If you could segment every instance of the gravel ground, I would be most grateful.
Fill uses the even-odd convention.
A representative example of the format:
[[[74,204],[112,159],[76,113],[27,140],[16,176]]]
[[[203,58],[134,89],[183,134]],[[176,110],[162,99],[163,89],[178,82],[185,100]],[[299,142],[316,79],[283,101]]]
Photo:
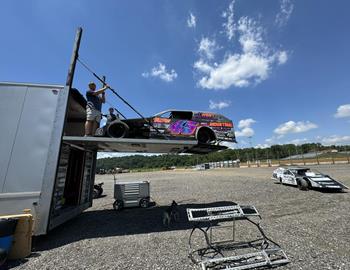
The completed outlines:
[[[326,193],[314,190],[302,191],[290,186],[284,186],[274,183],[270,178],[274,168],[233,168],[231,169],[216,169],[204,171],[171,171],[127,174],[118,174],[118,180],[149,180],[151,184],[151,196],[159,206],[146,209],[126,209],[119,213],[112,210],[113,196],[113,177],[109,175],[97,176],[96,182],[103,181],[106,196],[95,200],[93,207],[74,219],[54,230],[47,236],[35,239],[35,251],[31,257],[23,261],[10,262],[10,267],[14,269],[154,269],[199,269],[199,266],[193,266],[187,256],[187,242],[191,227],[183,214],[179,222],[166,229],[161,224],[162,212],[175,199],[183,209],[189,205],[222,201],[231,201],[241,204],[251,204],[256,206],[263,218],[262,225],[267,235],[282,246],[292,262],[278,269],[350,269],[350,216],[350,193]],[[321,171],[328,174],[350,186],[350,165],[344,164],[315,166]]]

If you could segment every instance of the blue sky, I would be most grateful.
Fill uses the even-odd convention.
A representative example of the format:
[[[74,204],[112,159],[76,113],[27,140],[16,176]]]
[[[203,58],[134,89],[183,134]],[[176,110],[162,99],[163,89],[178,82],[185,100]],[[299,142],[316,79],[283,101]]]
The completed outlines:
[[[350,144],[350,85],[349,66],[350,60],[349,1],[294,1],[290,0],[262,1],[253,0],[217,1],[212,0],[182,1],[18,1],[2,1],[0,12],[0,81],[8,81],[64,84],[72,49],[76,28],[81,25],[84,29],[80,53],[81,58],[99,74],[107,76],[107,82],[146,116],[171,108],[211,111],[220,112],[234,121],[239,142],[238,147],[258,146],[262,147],[277,143],[317,141],[326,144]],[[95,79],[78,64],[74,86],[84,92],[88,82]],[[129,117],[135,117],[134,113],[108,92],[107,100]]]

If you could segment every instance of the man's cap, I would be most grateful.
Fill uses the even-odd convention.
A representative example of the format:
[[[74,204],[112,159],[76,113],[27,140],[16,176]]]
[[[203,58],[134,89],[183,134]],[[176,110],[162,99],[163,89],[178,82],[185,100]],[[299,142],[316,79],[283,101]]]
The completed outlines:
[[[96,84],[95,83],[91,81],[88,85],[90,86],[91,85],[95,85],[96,87]]]

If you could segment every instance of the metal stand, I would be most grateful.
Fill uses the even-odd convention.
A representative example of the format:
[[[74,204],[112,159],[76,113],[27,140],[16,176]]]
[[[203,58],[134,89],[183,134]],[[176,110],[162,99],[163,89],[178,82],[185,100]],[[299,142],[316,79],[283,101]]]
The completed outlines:
[[[188,243],[189,247],[189,257],[193,263],[201,266],[202,270],[214,269],[237,270],[250,269],[265,266],[275,266],[290,263],[285,253],[278,244],[267,237],[261,227],[258,221],[253,221],[252,218],[257,218],[261,221],[261,217],[254,206],[246,206],[232,205],[231,206],[204,208],[190,208],[186,209],[189,222],[194,222],[194,226],[190,234]],[[241,220],[246,221],[254,225],[262,236],[260,238],[245,242],[241,242],[235,241],[236,225],[236,220]],[[228,227],[232,232],[232,238],[219,241],[213,241],[213,230],[227,229]],[[194,249],[193,244],[193,236],[195,231],[199,231],[203,236],[205,240],[205,246],[200,248]],[[251,249],[251,252],[241,253],[247,249]],[[229,222],[229,225],[223,225],[224,222]]]

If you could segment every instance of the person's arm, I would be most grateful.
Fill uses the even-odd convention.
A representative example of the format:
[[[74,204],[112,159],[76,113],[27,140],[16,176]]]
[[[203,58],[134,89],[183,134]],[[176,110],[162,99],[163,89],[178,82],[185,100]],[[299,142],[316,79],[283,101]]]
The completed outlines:
[[[105,103],[105,92],[102,92],[102,96],[100,98],[101,102],[104,103]]]
[[[93,95],[97,96],[104,93],[109,87],[110,86],[106,85],[104,87],[98,90],[92,92]]]

